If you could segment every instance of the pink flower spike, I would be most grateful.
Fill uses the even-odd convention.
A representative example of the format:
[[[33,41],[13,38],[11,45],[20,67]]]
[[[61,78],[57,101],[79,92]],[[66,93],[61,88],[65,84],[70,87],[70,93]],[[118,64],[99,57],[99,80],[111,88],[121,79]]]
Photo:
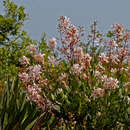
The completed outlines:
[[[29,65],[29,59],[25,56],[23,56],[23,57],[19,59],[19,61],[20,63],[25,65]]]
[[[56,38],[53,37],[53,38],[48,41],[50,42],[48,42],[51,48],[53,48],[57,45],[57,41]]]

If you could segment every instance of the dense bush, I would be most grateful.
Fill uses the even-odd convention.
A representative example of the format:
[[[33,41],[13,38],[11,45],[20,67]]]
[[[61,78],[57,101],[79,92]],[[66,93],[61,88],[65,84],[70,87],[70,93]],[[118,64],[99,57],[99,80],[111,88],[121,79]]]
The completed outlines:
[[[130,32],[122,27],[124,26],[120,24],[113,25],[112,29],[106,34],[101,34],[97,27],[97,23],[95,20],[91,27],[89,36],[84,36],[84,28],[75,26],[71,22],[69,18],[62,16],[58,19],[58,27],[59,37],[50,39],[46,42],[44,34],[40,41],[33,41],[22,28],[24,21],[27,17],[24,11],[24,6],[19,7],[9,0],[4,0],[5,14],[0,16],[0,129],[15,129],[26,130],[31,129],[35,130],[40,129],[63,129],[82,130],[119,129],[123,129],[125,130],[130,129],[130,118],[129,120],[130,112],[130,85],[129,48]],[[86,37],[87,37],[87,41],[82,41],[82,37]]]
[[[83,35],[83,28],[74,26],[67,17],[62,17],[57,21],[59,22],[58,26],[60,37],[58,38],[53,38],[48,41],[48,46],[50,49],[50,54],[41,54],[40,48],[36,48],[32,44],[28,49],[28,55],[24,56],[20,58],[21,67],[20,71],[19,76],[23,84],[26,88],[25,89],[28,96],[28,99],[42,109],[43,113],[45,113],[44,117],[41,122],[39,127],[54,129],[123,129],[130,129],[129,125],[130,121],[129,117],[130,113],[129,102],[130,102],[129,93],[130,93],[129,88],[129,64],[128,55],[129,57],[128,45],[130,34],[127,30],[125,30],[121,24],[113,25],[113,28],[105,35],[101,34],[97,28],[97,22],[94,22],[91,27],[91,34],[89,34],[87,43],[82,43],[80,40]],[[46,47],[47,51],[49,49]]]

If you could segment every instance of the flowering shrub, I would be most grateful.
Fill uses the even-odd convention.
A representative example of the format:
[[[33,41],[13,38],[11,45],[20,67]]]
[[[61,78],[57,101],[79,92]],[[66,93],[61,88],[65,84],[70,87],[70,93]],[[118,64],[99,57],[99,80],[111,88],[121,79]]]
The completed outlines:
[[[84,34],[83,32],[83,28],[81,27],[74,26],[71,22],[69,18],[61,16],[58,21],[58,30],[60,35],[59,38],[53,38],[48,41],[48,47],[51,50],[46,54],[41,54],[41,49],[37,48],[32,44],[28,49],[28,54],[20,58],[21,67],[19,70],[19,77],[25,87],[26,92],[28,100],[35,103],[39,107],[40,107],[44,114],[44,118],[40,122],[40,126],[38,121],[38,127],[48,127],[51,129],[111,129],[128,129],[130,128],[129,124],[130,120],[128,117],[130,116],[130,109],[129,105],[130,101],[129,76],[130,71],[129,62],[129,50],[128,45],[130,37],[130,32],[124,29],[122,25],[118,24],[112,26],[114,27],[107,33],[107,37],[103,36],[97,29],[97,23],[96,21],[92,24],[91,29],[91,34],[88,35],[88,40],[86,44],[81,42],[81,39]]]

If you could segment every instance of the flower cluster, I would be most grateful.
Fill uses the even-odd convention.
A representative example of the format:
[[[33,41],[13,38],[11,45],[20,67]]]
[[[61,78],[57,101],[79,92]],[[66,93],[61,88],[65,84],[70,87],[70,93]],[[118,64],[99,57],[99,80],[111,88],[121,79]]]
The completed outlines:
[[[47,83],[45,79],[43,79],[41,75],[42,75],[42,70],[43,72],[42,66],[44,59],[45,54],[36,54],[36,47],[35,49],[34,45],[30,45],[29,49],[29,53],[31,54],[34,59],[32,60],[36,61],[37,64],[31,66],[29,61],[31,61],[25,56],[23,56],[19,61],[23,67],[21,69],[20,67],[19,77],[25,86],[26,87],[25,89],[27,93],[28,97],[27,95],[28,100],[31,100],[29,101],[36,103],[44,112],[46,108],[47,109],[51,107],[52,103],[47,99],[43,97],[42,92],[42,86],[47,87],[48,84]],[[50,107],[49,105],[50,103]]]
[[[111,77],[109,78],[107,78],[104,83],[103,88],[106,90],[114,89],[119,88],[118,83],[120,82],[118,80]]]
[[[26,86],[26,91],[28,95],[28,99],[33,102],[37,104],[43,110],[48,109],[55,115],[57,119],[62,119],[68,125],[72,125],[72,122],[80,123],[84,123],[89,122],[88,116],[81,120],[82,115],[85,113],[90,116],[93,112],[87,108],[91,108],[97,113],[99,112],[98,116],[94,115],[95,122],[99,122],[95,125],[100,127],[100,121],[98,121],[99,117],[104,123],[104,117],[102,120],[102,117],[106,116],[106,113],[112,113],[109,111],[116,107],[121,106],[124,101],[130,102],[130,99],[128,95],[128,89],[130,84],[127,80],[129,75],[130,70],[128,57],[129,55],[129,49],[127,48],[127,44],[129,37],[122,25],[118,24],[114,26],[114,34],[111,39],[107,38],[103,45],[95,46],[95,44],[100,36],[99,32],[96,29],[96,23],[94,23],[94,27],[92,27],[92,32],[91,39],[86,46],[88,47],[79,45],[80,37],[81,39],[80,29],[72,24],[69,18],[62,16],[58,20],[59,22],[58,27],[60,35],[60,38],[53,38],[48,41],[48,45],[50,48],[48,55],[37,53],[35,46],[31,45],[29,49],[31,60],[24,56],[19,60],[22,66],[23,66],[20,70],[19,77],[24,85]],[[110,114],[110,121],[114,116]],[[50,107],[57,111],[51,111]],[[61,43],[58,43],[60,39]],[[43,60],[45,55],[45,61]],[[125,87],[119,87],[123,85]],[[57,106],[53,105],[57,103]],[[109,107],[111,109],[105,109]],[[116,93],[118,95],[113,95]],[[117,96],[117,98],[114,97]]]
[[[119,24],[115,24],[117,25],[113,25],[113,27],[117,37],[123,36],[122,35],[124,30],[123,25]]]
[[[94,98],[103,97],[104,93],[104,89],[98,88],[96,89],[94,89],[92,93],[92,95]]]
[[[52,37],[54,38],[48,40],[50,41],[48,42],[50,47],[53,49],[57,44],[57,42],[56,38]]]
[[[29,59],[25,56],[23,56],[23,57],[19,59],[19,61],[20,63],[25,65],[29,65]]]
[[[59,20],[59,26],[58,24],[59,30],[62,34],[64,37],[64,39],[62,36],[62,43],[65,44],[69,43],[70,48],[71,47],[79,42],[80,35],[79,34],[79,29],[75,26],[72,24],[71,23],[69,19],[69,18],[62,16],[61,16]]]
[[[36,53],[36,49],[34,45],[32,43],[29,47],[29,51],[31,54],[35,54]]]
[[[100,56],[98,56],[99,61],[102,63],[108,63],[108,57],[103,53],[102,52]]]

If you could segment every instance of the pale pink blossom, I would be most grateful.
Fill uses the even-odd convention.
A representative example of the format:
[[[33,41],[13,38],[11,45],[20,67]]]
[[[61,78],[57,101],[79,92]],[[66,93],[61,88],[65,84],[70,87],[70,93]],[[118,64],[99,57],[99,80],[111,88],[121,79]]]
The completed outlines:
[[[27,88],[27,92],[33,96],[34,96],[41,93],[41,88],[37,85],[34,83],[33,85],[29,85]]]
[[[19,62],[22,64],[27,65],[31,64],[29,62],[29,59],[25,56],[23,56],[23,57],[19,59]]]
[[[129,42],[128,41],[130,38],[130,32],[125,32],[123,35],[123,39],[125,42]]]
[[[107,81],[107,79],[108,79],[106,75],[103,75],[101,78],[102,82]]]
[[[124,29],[122,24],[115,24],[117,25],[113,25],[114,30],[118,38],[119,37],[123,35],[123,33]]]
[[[28,88],[27,86],[26,90],[28,94],[28,100],[32,101],[38,105],[40,108],[42,106],[43,98],[41,95],[41,89],[38,85],[34,83],[33,85],[28,85]]]
[[[66,73],[62,73],[59,77],[60,82],[62,82],[67,89],[68,87],[68,74]]]
[[[109,57],[112,63],[117,64],[121,61],[119,60],[117,55],[112,53],[111,53]]]
[[[61,16],[59,20],[59,22],[62,24],[59,24],[63,26],[61,27],[65,29],[70,27],[71,25],[70,19],[65,16]]]
[[[32,43],[29,47],[29,51],[31,54],[35,54],[36,53],[36,49],[34,45]]]
[[[96,88],[98,89],[94,89],[92,93],[92,96],[96,97],[94,98],[103,97],[104,93],[104,90],[100,88]]]
[[[69,17],[68,19],[66,16],[61,16],[59,20],[58,28],[60,33],[61,33],[61,38],[62,44],[65,43],[63,44],[68,44],[70,48],[72,48],[74,44],[75,46],[79,41],[79,36],[80,38],[79,33],[79,29],[77,27],[70,23]]]
[[[59,94],[63,92],[63,89],[62,88],[58,88],[57,90],[57,94]]]
[[[90,62],[92,58],[88,53],[85,55],[85,59],[90,63]]]
[[[41,66],[40,65],[36,65],[32,68],[34,69],[32,70],[34,73],[41,74]]]
[[[120,48],[119,50],[118,48],[118,54],[120,58],[122,58],[123,61],[127,55],[128,57],[129,52],[128,49],[124,48]]]
[[[82,48],[80,47],[74,49],[74,54],[73,54],[75,59],[79,59],[80,60],[84,58],[84,53]]]
[[[102,63],[105,63],[103,62],[108,63],[108,57],[103,53],[102,52],[100,56],[98,56],[99,61]]]
[[[88,53],[86,54],[84,60],[85,58],[85,68],[88,69],[90,65],[90,62],[92,58]]]
[[[42,72],[41,71],[41,66],[39,65],[34,65],[36,66],[31,66],[27,69],[29,69],[29,76],[33,79],[31,80],[36,79],[40,79],[41,76],[40,76]]]
[[[118,80],[111,77],[107,79],[104,83],[103,88],[106,90],[114,89],[119,88],[118,83],[120,82]]]
[[[26,73],[24,72],[19,74],[19,78],[24,82],[29,82],[29,75]]]
[[[96,77],[100,77],[101,75],[102,74],[98,71],[95,71],[95,75]]]
[[[62,82],[64,80],[67,79],[68,75],[67,73],[62,73],[59,78]]]
[[[83,74],[82,72],[81,77],[85,80],[88,78],[86,74],[84,73]]]
[[[44,58],[45,54],[37,54],[39,55],[34,55],[34,59],[39,63],[42,64],[44,62]]]
[[[78,73],[82,73],[81,72],[83,68],[83,67],[78,64],[73,64],[72,68],[72,72],[75,73],[80,74]]]
[[[53,48],[57,45],[57,41],[56,38],[53,37],[53,38],[48,41],[50,42],[48,42],[50,47]]]
[[[107,42],[107,45],[113,48],[114,47],[118,47],[118,44],[115,42],[117,41],[111,40]]]
[[[56,58],[54,56],[50,56],[49,55],[48,60],[49,65],[53,65],[53,66],[57,64]]]

